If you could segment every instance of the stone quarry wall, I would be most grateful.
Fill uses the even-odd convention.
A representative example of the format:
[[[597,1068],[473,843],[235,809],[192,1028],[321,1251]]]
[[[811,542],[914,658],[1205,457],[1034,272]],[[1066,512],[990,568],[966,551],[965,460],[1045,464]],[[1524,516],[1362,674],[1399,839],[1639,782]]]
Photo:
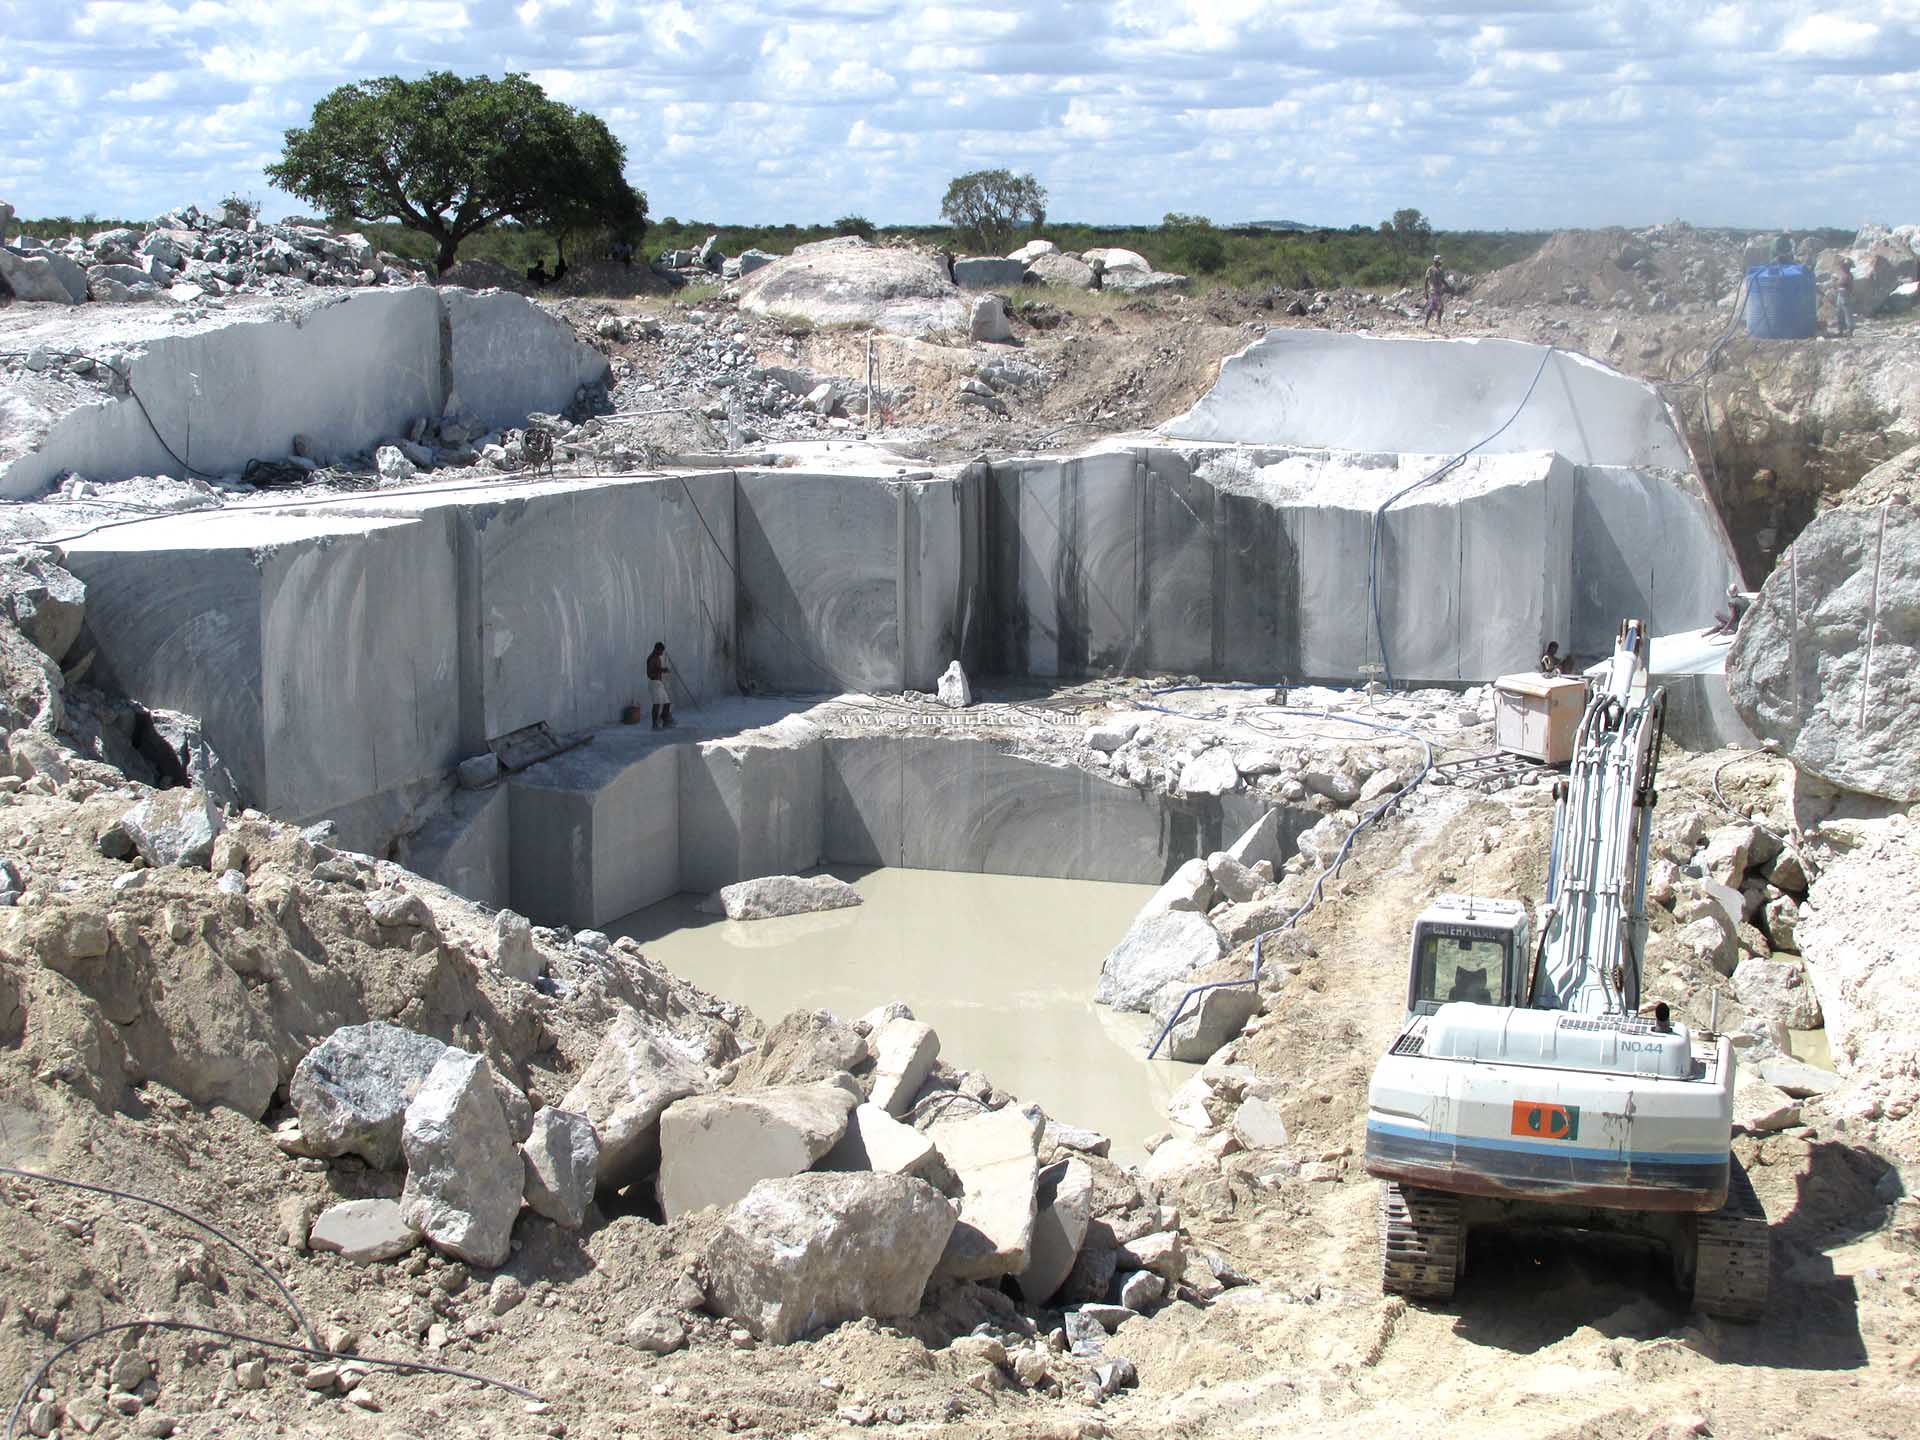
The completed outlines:
[[[1172,797],[1003,751],[987,740],[902,733],[830,734],[798,715],[724,739],[661,745],[644,731],[618,731],[510,778],[511,842],[509,871],[486,878],[487,896],[542,923],[599,926],[681,891],[708,893],[739,879],[803,871],[824,864],[877,865],[1156,884],[1184,861],[1222,848],[1266,811],[1252,795]],[[1282,809],[1281,837],[1287,847],[1317,813]],[[445,848],[464,857],[477,853],[478,841]]]
[[[566,324],[518,295],[418,287],[361,292],[307,305],[232,312],[184,333],[160,333],[146,317],[117,310],[57,342],[126,356],[125,376],[139,402],[123,394],[71,408],[0,447],[0,498],[39,495],[64,471],[107,482],[142,474],[182,474],[182,462],[208,474],[239,474],[250,460],[287,457],[295,435],[304,435],[316,459],[352,454],[405,430],[416,416],[440,417],[452,392],[491,425],[519,424],[532,411],[558,411],[571,403],[578,387],[606,376],[606,358],[574,337]]]
[[[1622,466],[1694,473],[1693,456],[1659,392],[1586,356],[1556,350],[1540,369],[1545,347],[1512,340],[1387,338],[1304,330],[1275,330],[1223,362],[1217,383],[1191,410],[1159,427],[1169,439],[1447,456],[1478,444],[1488,454],[1555,451],[1578,465]],[[1537,370],[1540,382],[1526,394]]]

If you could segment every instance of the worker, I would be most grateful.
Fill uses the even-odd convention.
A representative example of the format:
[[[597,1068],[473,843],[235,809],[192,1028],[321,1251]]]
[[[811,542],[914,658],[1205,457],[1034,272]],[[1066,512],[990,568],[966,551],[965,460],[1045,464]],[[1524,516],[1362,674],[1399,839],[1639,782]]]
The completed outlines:
[[[1843,254],[1837,261],[1834,293],[1838,333],[1849,338],[1854,333],[1854,321],[1851,309],[1852,296],[1855,277],[1849,258]]]
[[[1436,322],[1444,330],[1444,297],[1454,292],[1445,272],[1441,256],[1436,254],[1424,278],[1425,306],[1423,329],[1428,328]]]
[[[1727,587],[1727,606],[1725,610],[1716,613],[1713,625],[1704,632],[1707,636],[1733,635],[1737,630],[1741,620],[1752,602],[1741,590],[1738,581],[1733,581]]]
[[[656,642],[646,662],[646,672],[650,693],[652,729],[672,728],[674,724],[671,694],[667,684],[667,677],[671,672],[664,641]]]
[[[1784,232],[1776,237],[1773,246],[1773,263],[1777,265],[1786,265],[1794,263],[1793,243],[1790,237]]]
[[[543,286],[548,283],[549,278],[545,265],[544,257],[539,257],[533,265],[526,270],[525,275],[527,282],[536,285]]]
[[[1558,641],[1549,641],[1538,663],[1538,672],[1544,676],[1555,676],[1561,673],[1565,663],[1564,658],[1560,655]]]

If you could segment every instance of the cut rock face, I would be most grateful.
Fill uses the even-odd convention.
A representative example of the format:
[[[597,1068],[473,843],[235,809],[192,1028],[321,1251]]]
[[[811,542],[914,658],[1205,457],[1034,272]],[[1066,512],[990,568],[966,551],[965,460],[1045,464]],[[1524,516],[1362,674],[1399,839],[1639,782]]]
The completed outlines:
[[[1799,765],[1835,786],[1904,803],[1920,800],[1920,730],[1909,722],[1920,702],[1920,517],[1910,505],[1835,508],[1817,516],[1795,540],[1742,620],[1727,658],[1728,693],[1741,717],[1759,738],[1777,740]]]
[[[599,1182],[602,1187],[619,1188],[645,1179],[657,1163],[659,1152],[659,1121],[668,1104],[709,1088],[703,1067],[660,1039],[634,1010],[623,1009],[609,1030],[594,1060],[556,1108],[585,1117],[600,1138]]]
[[[522,1201],[523,1171],[505,1115],[494,1092],[492,1071],[484,1057],[449,1048],[433,1068],[407,1112],[401,1143],[409,1171],[400,1204],[403,1220],[420,1230],[435,1247],[479,1267],[494,1268],[504,1263],[510,1254],[511,1231]]]
[[[758,1181],[801,1174],[827,1153],[844,1134],[858,1095],[854,1091],[830,1082],[736,1094],[699,1095],[679,1100],[665,1111],[660,1123],[661,1165],[658,1189],[663,1215],[670,1221],[703,1207],[731,1205],[745,1196]]]
[[[814,1173],[759,1182],[728,1215],[707,1255],[710,1303],[762,1340],[783,1345],[818,1330],[863,1316],[893,1320],[914,1314],[955,1223],[952,1206],[927,1183],[908,1177],[867,1173]]]
[[[387,1023],[341,1027],[302,1059],[290,1084],[290,1100],[299,1116],[306,1144],[312,1153],[331,1156],[358,1154],[377,1170],[395,1170],[402,1162],[402,1131],[407,1109],[448,1046],[439,1041]]]
[[[935,1123],[927,1131],[960,1183],[959,1216],[937,1271],[943,1280],[984,1279],[1023,1273],[1028,1265],[1036,1212],[1037,1146],[1044,1123],[1009,1105],[1003,1109]]]

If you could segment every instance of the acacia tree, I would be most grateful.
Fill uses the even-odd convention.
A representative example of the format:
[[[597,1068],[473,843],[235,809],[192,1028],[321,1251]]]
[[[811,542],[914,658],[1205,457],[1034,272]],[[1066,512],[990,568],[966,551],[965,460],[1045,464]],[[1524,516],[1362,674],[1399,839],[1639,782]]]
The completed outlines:
[[[969,240],[985,251],[996,253],[1005,251],[1016,229],[1023,224],[1036,231],[1045,221],[1046,192],[1030,173],[1017,176],[1004,168],[971,172],[952,179],[941,206],[941,214]]]
[[[637,240],[645,222],[645,198],[623,178],[624,148],[599,119],[552,100],[525,75],[464,78],[442,70],[411,81],[393,75],[339,87],[317,102],[310,126],[286,131],[283,157],[265,170],[272,183],[335,214],[365,220],[392,219],[438,243],[437,270],[451,268],[461,241],[503,218],[555,228],[562,234],[591,225],[605,225]]]

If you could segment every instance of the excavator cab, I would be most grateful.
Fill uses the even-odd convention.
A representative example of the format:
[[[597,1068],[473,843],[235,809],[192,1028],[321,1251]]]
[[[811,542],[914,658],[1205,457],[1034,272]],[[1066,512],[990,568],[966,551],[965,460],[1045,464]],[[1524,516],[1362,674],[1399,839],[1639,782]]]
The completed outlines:
[[[1515,1004],[1522,988],[1522,971],[1528,960],[1530,927],[1526,908],[1518,902],[1444,895],[1421,915],[1414,928],[1407,1003],[1408,1015],[1432,1015],[1443,1003],[1462,1002],[1496,1006]]]

